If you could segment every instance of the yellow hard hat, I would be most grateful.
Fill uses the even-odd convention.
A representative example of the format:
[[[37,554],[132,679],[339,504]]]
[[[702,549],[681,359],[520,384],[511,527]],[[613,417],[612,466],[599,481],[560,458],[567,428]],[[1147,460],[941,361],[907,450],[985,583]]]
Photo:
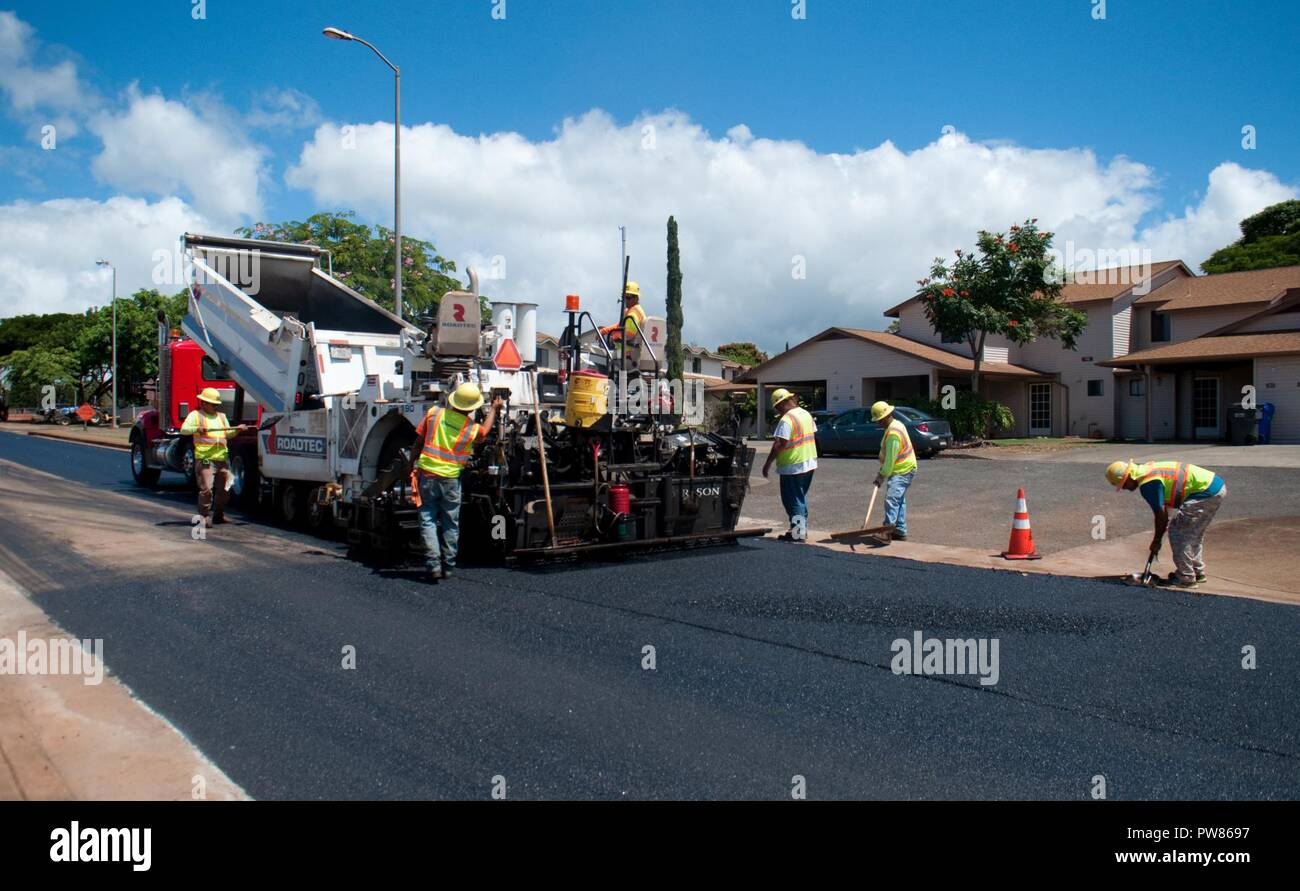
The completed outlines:
[[[779,388],[771,394],[771,404],[774,409],[776,407],[786,400],[796,395],[784,388]]]
[[[624,297],[633,296],[639,300],[641,295],[640,289],[638,283],[630,281],[626,284],[624,292]]]
[[[219,391],[215,388],[211,387],[207,387],[199,393],[197,397],[200,401],[211,404],[218,405],[222,404],[222,399]]]
[[[885,401],[877,401],[871,407],[871,416],[873,423],[878,421],[894,412],[894,407]]]
[[[484,399],[480,390],[477,386],[471,383],[464,383],[457,387],[449,399],[450,406],[459,411],[466,413],[476,410],[484,404]]]
[[[1112,484],[1118,489],[1122,488],[1134,469],[1139,466],[1132,461],[1115,461],[1108,466],[1105,472],[1105,477],[1108,483]]]

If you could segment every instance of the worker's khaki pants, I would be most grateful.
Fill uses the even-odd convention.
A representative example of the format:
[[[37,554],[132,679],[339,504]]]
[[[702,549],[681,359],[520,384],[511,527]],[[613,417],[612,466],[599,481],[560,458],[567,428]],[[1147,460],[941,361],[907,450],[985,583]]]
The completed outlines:
[[[1203,543],[1208,527],[1221,506],[1227,491],[1226,486],[1214,496],[1186,501],[1171,520],[1168,529],[1169,538],[1177,575],[1185,581],[1193,581],[1197,574],[1204,574]]]
[[[231,479],[228,463],[224,461],[198,461],[196,465],[196,477],[198,485],[198,511],[201,516],[208,517],[213,505],[215,491],[215,513],[219,515],[223,513],[228,497],[228,489]]]

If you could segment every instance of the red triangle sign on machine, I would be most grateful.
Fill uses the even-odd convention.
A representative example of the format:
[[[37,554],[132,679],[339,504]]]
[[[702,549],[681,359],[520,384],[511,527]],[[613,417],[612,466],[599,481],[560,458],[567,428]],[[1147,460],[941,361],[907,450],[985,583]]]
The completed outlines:
[[[505,370],[519,370],[522,366],[521,357],[512,338],[504,338],[501,343],[495,358],[495,364],[498,369]]]

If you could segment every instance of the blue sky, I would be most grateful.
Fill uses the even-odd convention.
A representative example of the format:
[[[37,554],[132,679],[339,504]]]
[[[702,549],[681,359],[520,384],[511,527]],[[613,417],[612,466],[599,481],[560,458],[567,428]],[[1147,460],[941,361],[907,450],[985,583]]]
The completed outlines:
[[[906,154],[933,144],[946,124],[980,145],[1007,143],[1029,150],[1092,150],[1101,166],[1126,157],[1147,168],[1146,203],[1135,221],[1137,232],[1204,200],[1210,171],[1226,162],[1265,172],[1289,188],[1300,181],[1300,125],[1294,55],[1300,40],[1300,16],[1293,2],[1107,0],[1105,20],[1093,19],[1094,0],[877,2],[806,1],[806,20],[793,20],[790,0],[600,0],[506,0],[506,20],[492,19],[493,0],[362,3],[208,0],[203,22],[191,18],[191,0],[118,3],[71,1],[10,6],[33,30],[38,46],[29,64],[49,67],[69,58],[102,112],[129,104],[127,88],[197,107],[218,103],[238,121],[265,91],[295,90],[319,103],[319,116],[239,134],[262,152],[258,213],[264,220],[298,217],[320,207],[326,193],[284,181],[318,123],[391,122],[391,77],[365,47],[323,39],[320,28],[333,24],[368,38],[403,68],[403,124],[442,123],[464,136],[514,132],[533,145],[554,139],[562,121],[601,108],[623,127],[646,115],[675,109],[717,141],[741,123],[757,138],[801,143],[817,156],[873,149],[888,141]],[[83,126],[55,152],[36,152],[40,109],[0,113],[1,204],[134,194],[157,201],[165,189],[123,188],[123,178],[91,169],[102,144]],[[358,200],[362,214],[384,220],[384,204]],[[1242,126],[1257,127],[1257,149],[1242,150]],[[414,231],[442,242],[454,233]],[[191,203],[195,196],[182,187],[176,196]]]

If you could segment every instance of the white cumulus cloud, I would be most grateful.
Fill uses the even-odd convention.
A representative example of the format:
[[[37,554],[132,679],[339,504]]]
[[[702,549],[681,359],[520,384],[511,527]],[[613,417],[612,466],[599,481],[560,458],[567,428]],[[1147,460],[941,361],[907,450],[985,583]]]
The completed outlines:
[[[29,313],[79,312],[90,306],[109,303],[110,283],[107,271],[96,268],[96,259],[107,258],[118,268],[118,296],[124,296],[141,287],[154,287],[165,293],[175,293],[185,285],[174,272],[175,264],[160,262],[159,251],[175,257],[179,236],[186,231],[214,231],[210,222],[175,196],[156,202],[119,196],[101,202],[88,199],[59,199],[36,203],[20,201],[0,206],[0,317]]]
[[[793,343],[831,324],[882,328],[881,310],[910,295],[932,259],[972,245],[978,228],[1000,229],[1031,216],[1066,240],[1098,250],[1148,244],[1158,257],[1181,257],[1195,266],[1213,249],[1234,239],[1240,218],[1294,192],[1270,174],[1226,164],[1212,172],[1206,198],[1183,214],[1142,230],[1143,217],[1159,204],[1156,171],[1124,156],[1104,161],[1087,149],[1043,149],[975,142],[956,132],[910,152],[889,143],[844,154],[819,153],[799,142],[763,139],[740,124],[719,139],[678,111],[649,114],[621,126],[601,111],[564,121],[551,140],[531,141],[513,132],[469,136],[433,123],[402,128],[404,234],[433,240],[444,255],[482,269],[504,265],[505,279],[486,281],[484,290],[497,298],[539,302],[546,327],[559,326],[563,294],[579,292],[601,320],[613,313],[618,285],[618,225],[628,226],[633,273],[652,312],[664,307],[666,220],[671,213],[679,221],[687,338],[711,346],[730,340],[753,340],[770,349]],[[308,191],[322,208],[355,208],[366,218],[392,225],[392,125],[379,122],[352,126],[321,125],[286,175],[289,185]],[[802,264],[807,278],[791,276]]]

